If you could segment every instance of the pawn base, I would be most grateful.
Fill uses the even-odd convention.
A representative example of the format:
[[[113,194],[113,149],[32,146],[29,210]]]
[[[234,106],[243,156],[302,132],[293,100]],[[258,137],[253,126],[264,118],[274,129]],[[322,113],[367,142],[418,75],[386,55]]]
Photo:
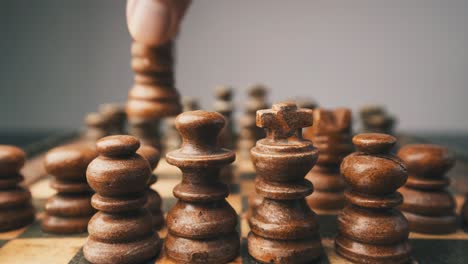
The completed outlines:
[[[228,235],[223,235],[218,238],[212,239],[192,239],[177,237],[169,233],[168,234],[165,240],[165,251],[167,256],[178,263],[185,263],[216,264],[227,263],[235,259],[239,254],[239,236],[236,232]]]
[[[323,248],[320,239],[286,240],[273,240],[264,238],[256,235],[251,231],[248,236],[248,252],[253,258],[262,263],[300,264],[310,263],[320,258],[323,253]]]
[[[410,232],[414,232],[428,234],[448,234],[456,232],[458,225],[457,219],[455,215],[439,216],[426,216],[407,212],[403,212],[409,223]]]
[[[348,239],[342,236],[338,236],[335,241],[335,248],[337,253],[347,259],[357,263],[370,264],[399,264],[408,263],[410,259],[411,247],[408,241],[405,241],[401,243],[392,245],[374,245],[362,243]]]
[[[87,261],[96,264],[129,264],[142,263],[155,257],[160,252],[161,246],[161,241],[157,236],[153,235],[146,239],[138,241],[126,243],[116,243],[114,244],[97,241],[90,237],[89,236],[83,248],[83,253]]]
[[[87,231],[87,226],[91,216],[79,217],[65,217],[46,215],[42,222],[41,227],[43,231],[48,233],[63,234],[68,234],[83,233]]]

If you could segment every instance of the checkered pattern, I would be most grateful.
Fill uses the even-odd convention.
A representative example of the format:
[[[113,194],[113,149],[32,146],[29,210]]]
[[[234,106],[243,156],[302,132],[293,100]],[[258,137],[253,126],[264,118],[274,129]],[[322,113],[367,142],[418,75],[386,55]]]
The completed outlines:
[[[46,199],[55,193],[49,186],[50,178],[44,178],[30,186],[37,212],[37,220],[31,225],[21,229],[0,234],[0,263],[17,263],[28,264],[36,263],[61,264],[66,263],[81,264],[88,263],[83,256],[82,247],[86,239],[87,234],[71,235],[64,236],[48,234],[41,231],[40,222],[43,216],[43,210]],[[460,230],[453,234],[441,236],[416,234],[411,233],[410,237],[413,248],[413,255],[414,263],[468,263],[468,230]],[[258,263],[248,255],[246,239],[249,229],[245,215],[247,210],[247,201],[248,195],[254,192],[254,180],[255,175],[252,166],[249,161],[238,161],[235,165],[239,184],[231,184],[231,193],[228,200],[239,215],[239,224],[238,229],[242,237],[240,257],[232,263],[246,263],[251,264]],[[349,263],[334,252],[334,237],[337,233],[336,218],[336,213],[324,212],[317,212],[322,240],[326,253],[318,263]],[[152,187],[159,192],[163,199],[163,209],[166,213],[177,201],[172,194],[172,190],[180,180],[180,171],[175,167],[168,165],[163,159],[156,170],[159,180]],[[468,170],[468,163],[460,163],[451,176],[457,184],[464,183]],[[151,260],[147,263],[173,263],[162,254],[158,259]],[[460,195],[456,195],[457,205],[461,206],[464,198]],[[164,229],[157,233],[163,238],[167,235]]]

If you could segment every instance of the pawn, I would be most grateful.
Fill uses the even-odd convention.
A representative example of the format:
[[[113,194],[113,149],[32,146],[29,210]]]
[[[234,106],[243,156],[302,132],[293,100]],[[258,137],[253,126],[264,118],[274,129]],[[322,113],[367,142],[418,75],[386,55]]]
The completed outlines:
[[[307,130],[305,137],[313,141],[315,146],[319,149],[320,153],[317,164],[305,177],[312,182],[314,186],[314,192],[311,196],[307,197],[307,202],[313,209],[328,210],[335,210],[343,208],[345,201],[343,192],[346,186],[344,179],[340,174],[340,165],[344,157],[351,153],[353,150],[351,139],[351,110],[342,108],[331,111],[323,109],[317,109],[313,112],[314,120],[314,124],[311,129]]]
[[[153,173],[152,174],[148,183],[148,188],[146,192],[148,199],[145,208],[151,213],[152,217],[153,226],[155,230],[159,230],[163,227],[164,223],[164,216],[161,209],[162,201],[161,197],[158,192],[157,192],[150,187],[157,181],[157,176]],[[159,162],[160,158],[160,152],[152,146],[143,145],[137,150],[137,154],[138,154],[146,159],[149,163],[153,172],[154,172]]]
[[[221,114],[225,117],[227,125],[223,129],[220,136],[220,146],[225,148],[232,149],[233,147],[233,135],[232,118],[232,114],[234,110],[233,107],[232,100],[233,88],[226,86],[218,86],[215,90],[216,99],[213,106],[214,110],[215,111]]]
[[[272,109],[261,110],[257,111],[257,125],[266,130],[266,138],[258,141],[251,151],[252,159],[257,175],[255,186],[257,194],[263,197],[263,200],[253,212],[248,221],[251,231],[248,236],[248,253],[258,261],[264,263],[309,263],[321,257],[323,253],[316,216],[306,203],[305,197],[313,192],[313,185],[304,178],[307,173],[315,164],[318,157],[318,151],[309,140],[302,139],[302,128],[312,125],[312,109],[298,109],[294,103],[279,103],[273,105]]]
[[[125,131],[126,115],[124,107],[123,107],[118,104],[114,103],[109,103],[111,104],[102,104],[99,109],[99,111],[103,117],[107,120],[108,124],[108,133],[111,135],[115,135],[124,134]]]
[[[86,169],[88,165],[97,155],[95,148],[88,145],[69,145],[52,149],[46,155],[44,161],[44,165],[47,172],[55,177],[50,186],[58,192],[48,200],[45,206],[45,216],[41,225],[43,231],[51,233],[64,234],[80,233],[86,232],[88,223],[90,219],[95,212],[91,205],[92,190],[86,181]]]
[[[455,165],[455,156],[446,148],[438,145],[422,144],[415,144],[402,147],[398,154],[408,168],[409,176],[407,183],[400,190],[404,198],[404,202],[401,208],[405,216],[409,220],[410,231],[415,232],[433,234],[443,234],[455,232],[458,226],[455,211],[455,201],[452,195],[446,189],[450,182],[445,173]]]
[[[2,232],[12,230],[23,227],[33,222],[35,213],[31,200],[31,193],[26,188],[19,186],[20,182],[25,178],[19,173],[25,162],[26,155],[22,150],[14,146],[0,145],[0,231]]]
[[[403,201],[401,194],[395,191],[407,181],[407,171],[402,161],[389,153],[396,142],[396,138],[385,134],[370,133],[357,135],[353,138],[353,142],[357,149],[355,153],[351,154],[344,159],[341,165],[341,172],[350,188],[345,194],[346,199],[348,203],[338,217],[338,235],[335,240],[335,248],[338,254],[352,261],[360,263],[407,263],[410,257],[411,249],[408,239],[409,233],[408,222],[404,216],[397,208]]]
[[[161,242],[158,235],[154,232],[151,215],[144,207],[147,201],[147,184],[151,175],[151,169],[147,160],[136,153],[140,145],[139,140],[131,136],[118,135],[103,138],[97,142],[97,149],[99,156],[90,163],[87,170],[87,179],[90,186],[97,193],[92,196],[92,206],[99,211],[90,220],[88,226],[89,235],[83,248],[84,257],[90,262],[97,264],[120,264],[141,263],[155,257],[160,251]]]
[[[88,141],[94,142],[100,139],[101,138],[109,135],[109,125],[107,120],[102,114],[94,112],[93,112],[86,115],[84,121],[86,126],[85,137]]]
[[[168,257],[179,263],[226,263],[236,258],[239,252],[240,244],[240,238],[236,230],[237,220],[237,214],[231,206],[225,199],[229,194],[229,190],[226,184],[222,183],[219,179],[221,169],[235,160],[234,152],[218,147],[218,137],[225,124],[223,116],[215,112],[198,111],[182,112],[176,119],[176,126],[183,139],[183,143],[180,149],[168,153],[166,157],[168,163],[179,167],[182,172],[182,182],[175,187],[173,191],[175,197],[179,199],[176,204],[167,215],[167,224],[168,234],[165,241],[165,250]]]

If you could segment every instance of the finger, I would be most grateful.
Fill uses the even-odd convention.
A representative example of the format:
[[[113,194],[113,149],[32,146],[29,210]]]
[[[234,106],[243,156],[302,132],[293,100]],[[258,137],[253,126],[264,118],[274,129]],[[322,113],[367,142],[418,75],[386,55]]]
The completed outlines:
[[[170,33],[173,13],[172,8],[166,1],[152,0],[128,0],[126,12],[128,29],[133,39],[143,44],[150,46],[158,46],[164,44],[167,40]]]
[[[179,30],[180,25],[183,18],[189,6],[190,6],[191,0],[166,0],[164,1],[168,1],[171,3],[172,15],[170,24],[170,28],[168,34],[169,40],[175,38]]]

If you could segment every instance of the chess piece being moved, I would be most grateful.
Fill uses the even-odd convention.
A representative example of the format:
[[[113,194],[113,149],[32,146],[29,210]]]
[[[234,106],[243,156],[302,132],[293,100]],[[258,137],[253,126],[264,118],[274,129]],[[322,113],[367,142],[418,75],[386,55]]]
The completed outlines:
[[[153,226],[155,230],[159,230],[163,227],[164,223],[164,217],[163,213],[161,209],[162,201],[161,197],[158,192],[157,192],[150,187],[157,182],[157,176],[153,173],[159,163],[160,157],[160,152],[152,146],[143,145],[138,149],[137,153],[146,159],[149,163],[153,172],[148,183],[147,196],[147,202],[145,208],[151,213],[153,221]]]
[[[361,108],[360,113],[362,124],[362,128],[364,132],[371,133],[377,133],[394,134],[394,128],[396,121],[395,117],[388,114],[384,107],[375,105],[369,105]]]
[[[25,163],[26,155],[22,150],[14,146],[0,145],[0,232],[12,230],[23,227],[33,222],[35,213],[31,200],[31,193],[25,188],[19,185],[23,178],[20,172],[20,170]]]
[[[131,49],[132,57],[132,68],[135,73],[134,85],[130,91],[126,107],[126,112],[128,117],[130,128],[130,133],[140,139],[143,145],[151,145],[159,149],[160,143],[159,125],[162,118],[177,115],[181,110],[178,93],[174,87],[174,76],[173,72],[174,62],[172,48],[172,43],[168,43],[160,47],[150,47],[138,42],[134,42]]]
[[[248,251],[251,256],[262,263],[310,263],[320,257],[323,253],[316,216],[307,204],[304,198],[313,192],[313,185],[304,178],[307,173],[314,165],[318,157],[318,151],[313,145],[311,141],[303,139],[301,128],[311,126],[313,121],[311,109],[298,109],[294,103],[280,103],[273,105],[272,109],[257,111],[257,125],[266,129],[266,138],[259,141],[251,151],[252,159],[257,173],[256,192],[264,198],[262,202],[249,220],[249,224],[251,231],[248,236]]]
[[[305,137],[311,140],[318,149],[320,153],[317,164],[305,177],[312,182],[314,186],[314,192],[311,196],[307,197],[307,202],[313,209],[330,210],[342,209],[345,203],[345,199],[343,191],[345,190],[346,184],[343,178],[340,174],[340,165],[344,157],[351,153],[353,150],[351,139],[351,112],[349,109],[341,108],[331,111],[318,108],[313,113],[314,119],[314,123],[312,127],[306,131]]]
[[[45,206],[45,215],[41,226],[43,231],[51,233],[64,234],[80,233],[86,232],[88,223],[95,211],[91,204],[92,191],[86,180],[86,170],[88,165],[97,155],[96,150],[91,145],[69,145],[52,149],[45,155],[44,164],[47,173],[54,176],[54,180],[51,183],[51,187],[58,192],[48,200]]]
[[[225,199],[229,193],[228,187],[219,180],[220,169],[234,161],[235,157],[234,152],[218,147],[218,136],[225,124],[223,116],[218,113],[198,110],[180,114],[176,119],[176,126],[183,139],[183,143],[180,149],[168,153],[166,158],[169,163],[180,168],[182,172],[182,182],[175,187],[173,191],[175,197],[180,199],[167,215],[167,224],[168,234],[165,241],[166,254],[178,263],[226,263],[236,258],[239,252],[240,243],[239,236],[235,229],[237,222],[237,214]]]
[[[125,109],[121,106],[119,104],[113,103],[109,103],[111,104],[102,104],[100,107],[99,111],[103,117],[107,120],[108,124],[109,134],[111,135],[115,135],[124,134],[125,132],[126,116]]]
[[[239,124],[240,129],[239,133],[238,148],[242,157],[246,159],[250,158],[250,149],[254,147],[256,142],[265,136],[264,131],[260,128],[256,126],[256,111],[259,110],[269,108],[268,104],[266,100],[267,88],[262,85],[254,85],[249,88],[248,93],[248,98],[245,107],[245,111],[244,115],[240,117]]]
[[[411,249],[408,239],[409,231],[408,221],[397,208],[403,201],[401,194],[395,191],[407,181],[407,171],[402,161],[389,153],[397,141],[394,137],[384,134],[371,133],[358,135],[353,138],[353,142],[357,149],[355,153],[348,155],[341,164],[341,172],[351,189],[344,192],[348,203],[338,217],[338,235],[335,241],[335,248],[338,254],[354,262],[361,263],[407,263],[410,257]]]
[[[103,137],[110,135],[109,130],[109,128],[107,120],[101,113],[93,112],[86,115],[84,121],[86,126],[85,137],[88,141],[94,142],[98,140]]]
[[[409,222],[410,231],[414,232],[434,234],[442,234],[455,232],[458,226],[457,219],[455,212],[455,201],[453,197],[446,188],[451,182],[445,174],[455,165],[455,156],[446,148],[441,146],[428,144],[415,144],[403,146],[399,151],[398,155],[403,161],[408,169],[409,177],[406,185],[399,190],[405,199],[401,209]]]
[[[99,156],[90,163],[87,170],[87,179],[90,186],[97,193],[92,196],[92,204],[95,209],[99,210],[89,222],[88,228],[89,236],[84,246],[83,251],[85,257],[90,263],[103,264],[111,263],[118,264],[141,263],[154,257],[160,252],[161,243],[158,234],[154,232],[151,215],[148,210],[143,208],[147,201],[146,189],[148,181],[151,175],[151,169],[147,160],[136,153],[141,144],[135,137],[119,135],[102,138],[97,143],[97,149]]]

